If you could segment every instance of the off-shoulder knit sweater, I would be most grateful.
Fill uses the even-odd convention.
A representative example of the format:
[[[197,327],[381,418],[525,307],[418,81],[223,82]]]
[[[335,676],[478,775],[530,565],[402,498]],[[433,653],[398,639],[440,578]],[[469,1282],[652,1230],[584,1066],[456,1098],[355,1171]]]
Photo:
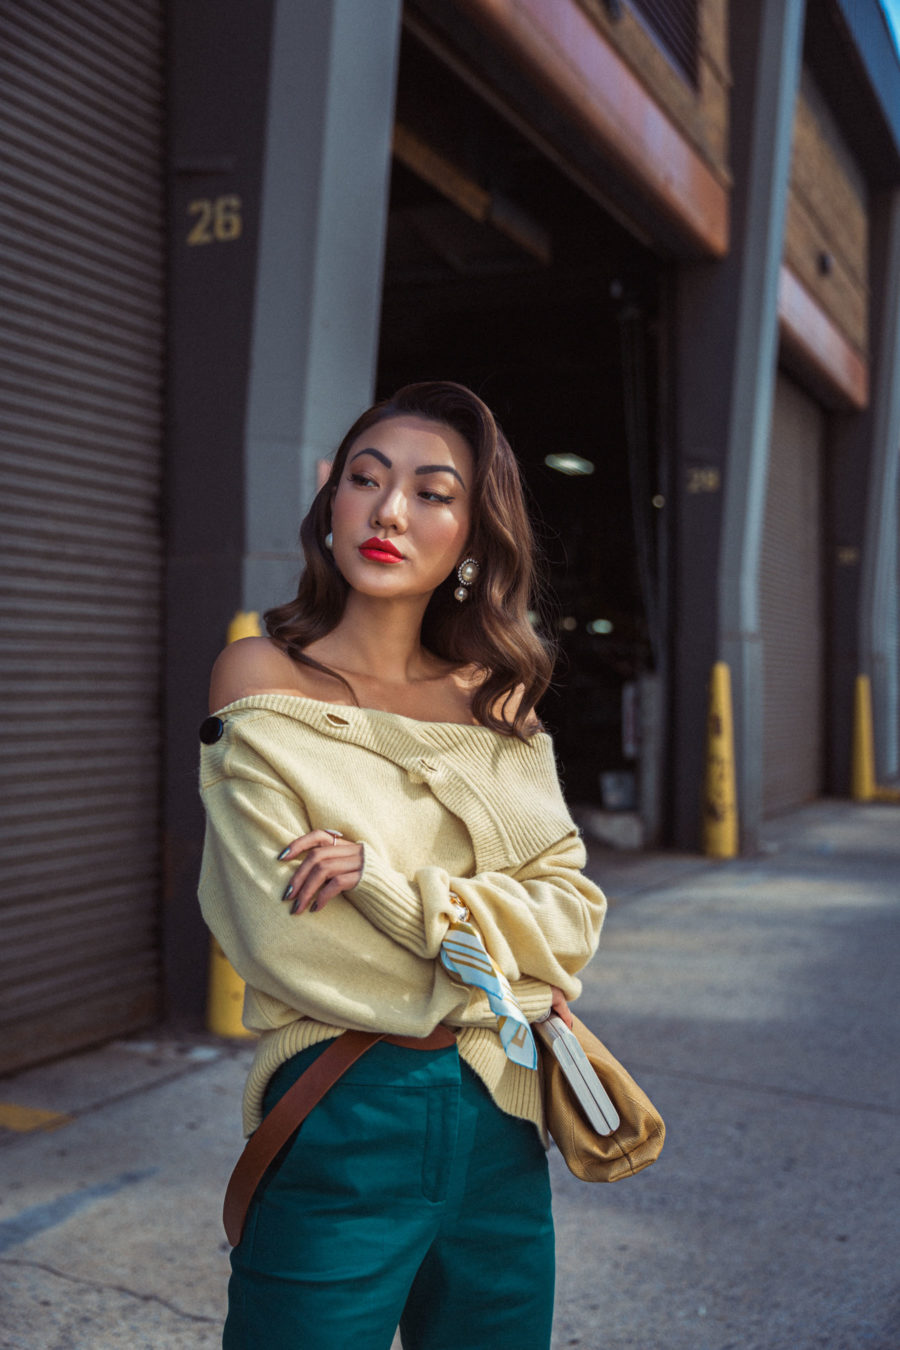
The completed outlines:
[[[603,893],[582,874],[586,852],[561,796],[550,737],[539,732],[526,743],[474,725],[420,722],[396,714],[267,693],[244,698],[220,710],[220,739],[201,748],[201,790],[207,821],[199,894],[204,919],[246,985],[244,1023],[261,1034],[244,1093],[244,1126],[248,1134],[260,1123],[264,1088],[277,1067],[295,1053],[350,1028],[424,1037],[441,1022],[459,1030],[458,1052],[485,1084],[500,1109],[543,1127],[537,1074],[506,1059],[485,994],[457,982],[437,960],[451,917],[450,890],[461,898],[530,1020],[547,1012],[552,984],[573,1000],[582,989],[576,974],[595,952],[605,910]],[[360,883],[316,912],[293,915],[281,897],[298,863],[276,860],[287,843],[316,827],[334,829],[364,845],[364,867]]]

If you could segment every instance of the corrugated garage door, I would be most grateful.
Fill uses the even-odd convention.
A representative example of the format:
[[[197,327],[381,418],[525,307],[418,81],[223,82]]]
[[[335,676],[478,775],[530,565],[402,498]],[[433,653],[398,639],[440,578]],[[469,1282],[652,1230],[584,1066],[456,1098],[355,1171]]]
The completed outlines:
[[[160,520],[162,350],[163,346],[162,27],[160,0],[21,0],[0,10],[0,134],[4,171],[0,200],[3,240],[0,283],[0,402],[2,598],[2,810],[0,832],[0,1069],[10,1069],[147,1023],[157,1011],[158,804],[161,539]]]
[[[761,571],[761,621],[764,675],[764,728],[763,809],[769,815],[818,797],[823,783],[823,690],[824,684],[822,558],[822,454],[825,419],[819,407],[784,376],[779,376],[775,399]]]

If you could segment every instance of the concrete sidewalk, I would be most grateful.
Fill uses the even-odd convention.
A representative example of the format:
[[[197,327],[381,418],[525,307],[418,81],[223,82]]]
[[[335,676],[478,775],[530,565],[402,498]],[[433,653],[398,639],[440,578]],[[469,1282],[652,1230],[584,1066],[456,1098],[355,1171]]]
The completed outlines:
[[[896,969],[900,932],[900,807],[819,803],[770,826],[763,856],[722,865],[691,857],[592,854],[591,871],[613,899],[601,950],[589,973],[579,1011],[623,1059],[665,1114],[669,1140],[657,1166],[612,1188],[582,1185],[552,1156],[559,1245],[559,1285],[554,1350],[864,1350],[899,1350],[900,1163],[896,1160],[900,1103]],[[249,1047],[157,1033],[111,1045],[0,1081],[0,1101],[13,1107],[0,1131],[0,1345],[6,1350],[195,1350],[219,1345],[228,1263],[219,1217],[223,1187],[240,1143],[237,1108]]]

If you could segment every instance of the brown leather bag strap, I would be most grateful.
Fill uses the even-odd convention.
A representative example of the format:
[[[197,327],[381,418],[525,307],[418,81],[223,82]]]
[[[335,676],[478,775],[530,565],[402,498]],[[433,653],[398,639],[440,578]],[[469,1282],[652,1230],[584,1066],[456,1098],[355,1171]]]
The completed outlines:
[[[383,1039],[383,1035],[349,1029],[336,1038],[283,1095],[250,1137],[231,1175],[224,1200],[223,1219],[226,1235],[231,1245],[236,1246],[240,1241],[249,1204],[267,1168],[285,1142],[338,1079],[373,1045]]]

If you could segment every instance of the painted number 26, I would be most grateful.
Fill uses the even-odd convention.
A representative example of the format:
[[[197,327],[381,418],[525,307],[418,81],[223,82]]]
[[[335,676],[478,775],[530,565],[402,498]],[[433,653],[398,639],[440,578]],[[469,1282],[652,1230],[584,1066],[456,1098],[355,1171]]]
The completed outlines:
[[[189,204],[187,209],[189,217],[195,217],[187,237],[187,245],[197,245],[232,241],[239,238],[242,232],[241,199],[236,195],[227,195],[212,199],[196,199]]]

